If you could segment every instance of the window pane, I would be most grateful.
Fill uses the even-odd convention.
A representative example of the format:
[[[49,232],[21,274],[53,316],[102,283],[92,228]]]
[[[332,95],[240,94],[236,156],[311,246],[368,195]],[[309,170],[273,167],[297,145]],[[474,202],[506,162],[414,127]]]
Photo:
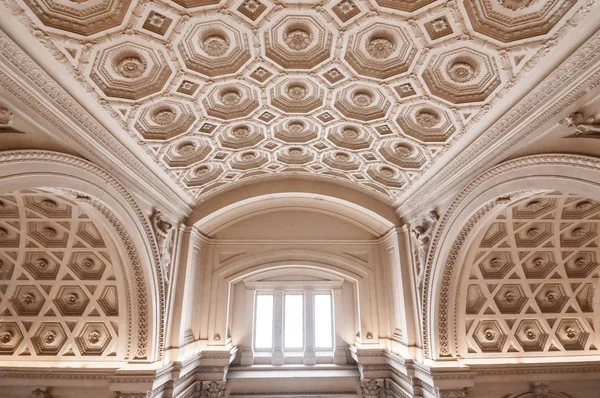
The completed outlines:
[[[257,295],[256,298],[255,337],[255,348],[260,349],[270,349],[273,345],[273,295]]]
[[[333,336],[331,294],[315,294],[314,297],[315,345],[316,348],[333,348]]]
[[[284,316],[285,320],[284,329],[284,348],[289,349],[302,349],[304,345],[303,326],[303,295],[299,294],[285,294],[285,303]]]

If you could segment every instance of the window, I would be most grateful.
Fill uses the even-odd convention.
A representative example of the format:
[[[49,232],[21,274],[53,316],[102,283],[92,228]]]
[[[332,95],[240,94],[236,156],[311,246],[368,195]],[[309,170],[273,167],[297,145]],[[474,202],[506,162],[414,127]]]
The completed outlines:
[[[315,349],[333,349],[333,333],[332,310],[332,305],[331,294],[323,294],[319,293],[314,295],[314,329]]]
[[[285,350],[302,350],[304,347],[304,298],[302,294],[285,294],[284,317],[284,346]]]
[[[260,350],[272,349],[273,345],[273,310],[274,298],[272,294],[258,294],[256,297],[255,324],[254,333],[255,349]]]
[[[262,288],[262,292],[255,295],[255,310],[253,330],[254,342],[254,350],[268,352],[282,351],[291,355],[295,352],[318,351],[332,351],[334,347],[333,296],[330,290],[313,291],[308,289],[304,290],[283,290],[275,289],[270,291]]]

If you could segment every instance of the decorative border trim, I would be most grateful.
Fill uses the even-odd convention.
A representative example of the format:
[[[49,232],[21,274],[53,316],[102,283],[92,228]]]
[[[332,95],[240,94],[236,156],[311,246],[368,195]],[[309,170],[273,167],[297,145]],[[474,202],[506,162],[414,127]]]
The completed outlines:
[[[163,332],[165,298],[159,254],[152,230],[147,218],[135,200],[124,186],[110,174],[103,169],[88,161],[66,154],[48,151],[26,150],[24,151],[14,151],[0,152],[0,164],[7,164],[35,162],[43,162],[51,164],[58,164],[76,167],[98,177],[103,180],[120,194],[126,201],[142,226],[152,253],[152,257],[158,281],[159,307],[159,333],[157,337],[158,357],[162,356],[164,340],[164,330]],[[138,310],[140,311],[139,332],[136,351],[137,357],[145,359],[148,355],[147,344],[149,324],[148,320],[149,314],[147,299],[146,286],[144,282],[142,265],[132,240],[122,224],[109,209],[96,200],[89,199],[85,200],[96,208],[113,226],[121,238],[128,252],[130,262],[135,274],[138,299]]]

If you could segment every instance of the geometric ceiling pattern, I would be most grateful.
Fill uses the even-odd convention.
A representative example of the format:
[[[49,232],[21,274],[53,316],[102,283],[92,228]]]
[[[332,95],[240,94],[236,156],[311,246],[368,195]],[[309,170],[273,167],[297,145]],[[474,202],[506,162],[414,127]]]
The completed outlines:
[[[200,200],[232,184],[261,176],[286,175],[319,175],[360,186],[389,201],[412,184],[496,102],[508,92],[543,56],[546,42],[558,39],[558,31],[568,28],[567,20],[586,1],[564,0],[497,0],[433,1],[347,0],[276,2],[269,0],[167,0],[148,2],[105,0],[83,1],[51,0],[18,0],[9,6],[91,94],[139,144],[193,199]]]
[[[535,355],[541,352],[551,352],[555,355],[581,353],[598,353],[598,320],[594,324],[595,294],[600,278],[600,237],[600,202],[565,193],[554,192],[530,197],[508,207],[493,221],[471,248],[466,261],[469,278],[462,309],[466,344],[461,355],[471,357],[500,353],[516,356]]]
[[[111,250],[105,232],[88,217],[78,205],[56,194],[39,190],[27,190],[8,195],[0,196],[0,355],[5,361],[9,355],[16,360],[32,359],[41,360],[59,357],[63,360],[85,356],[119,358],[124,344],[119,344],[120,322],[124,325],[124,311],[120,311],[119,300],[121,293],[118,288],[113,262],[118,260],[118,256],[111,256]]]

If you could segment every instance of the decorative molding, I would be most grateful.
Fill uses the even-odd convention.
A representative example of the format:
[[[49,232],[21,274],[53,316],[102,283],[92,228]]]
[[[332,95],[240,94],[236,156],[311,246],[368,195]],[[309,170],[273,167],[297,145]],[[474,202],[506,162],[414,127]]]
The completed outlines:
[[[186,203],[138,159],[119,141],[110,133],[75,100],[2,31],[0,35],[0,54],[9,65],[4,68],[0,68],[0,86],[5,89],[54,126],[73,142],[93,155],[104,168],[112,168],[119,177],[138,188],[140,192],[156,192],[160,201],[165,207],[177,209],[177,213],[187,214],[192,210]],[[9,73],[10,70],[17,70],[31,81],[34,87],[39,88],[52,102],[43,100],[29,91],[22,88],[22,84]],[[50,103],[60,106],[60,115],[50,107]],[[114,167],[115,162],[125,162],[126,168]],[[68,123],[68,119],[77,123],[77,129]],[[115,154],[107,158],[107,153]],[[70,116],[65,119],[65,114]],[[129,171],[124,173],[123,169]]]
[[[379,393],[383,386],[383,380],[379,379],[362,379],[361,382],[361,386],[362,396],[365,398],[379,398]]]

